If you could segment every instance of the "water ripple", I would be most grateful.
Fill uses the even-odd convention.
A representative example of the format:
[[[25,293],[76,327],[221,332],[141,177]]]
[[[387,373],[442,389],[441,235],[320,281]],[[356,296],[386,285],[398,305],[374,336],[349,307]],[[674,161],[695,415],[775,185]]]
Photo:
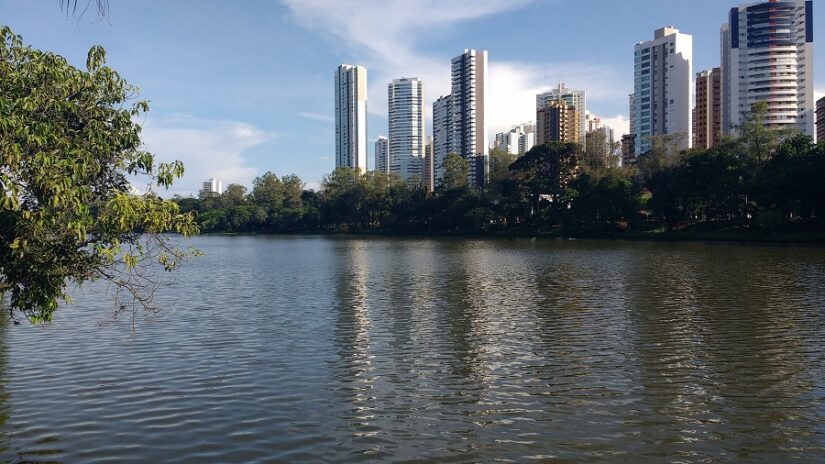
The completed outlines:
[[[825,462],[825,250],[817,248],[531,240],[386,240],[380,239],[203,237],[194,244],[207,255],[186,268],[158,295],[165,311],[139,323],[133,336],[130,321],[99,322],[108,319],[113,303],[96,284],[76,292],[76,305],[63,309],[52,326],[43,327],[0,325],[0,462],[510,462],[720,462]]]

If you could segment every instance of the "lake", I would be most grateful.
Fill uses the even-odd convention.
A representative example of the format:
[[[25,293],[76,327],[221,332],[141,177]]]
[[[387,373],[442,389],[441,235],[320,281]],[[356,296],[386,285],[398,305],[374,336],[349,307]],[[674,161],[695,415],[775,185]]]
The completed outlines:
[[[99,283],[74,292],[75,304],[62,308],[51,326],[0,324],[0,462],[134,463],[151,462],[686,462],[825,462],[825,248],[708,244],[515,239],[507,240],[298,237],[200,237],[190,242],[206,255],[183,267],[158,294],[159,314],[146,318],[110,320],[116,303]]]

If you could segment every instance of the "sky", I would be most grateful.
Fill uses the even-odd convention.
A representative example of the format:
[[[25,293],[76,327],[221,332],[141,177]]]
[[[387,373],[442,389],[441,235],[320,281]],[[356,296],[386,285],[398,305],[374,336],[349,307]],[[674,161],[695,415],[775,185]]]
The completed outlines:
[[[270,170],[278,175],[297,174],[311,188],[318,188],[324,176],[334,169],[334,72],[341,63],[362,65],[368,68],[370,167],[374,165],[372,141],[387,133],[387,84],[397,77],[420,77],[424,82],[428,113],[434,100],[449,92],[450,59],[468,48],[489,50],[488,130],[491,135],[535,119],[535,94],[563,83],[587,91],[588,109],[622,134],[628,129],[628,95],[633,89],[633,47],[637,42],[652,39],[654,30],[670,24],[694,36],[694,72],[719,65],[719,29],[735,2],[713,0],[248,0],[241,2],[222,0],[110,0],[110,16],[101,20],[93,10],[82,16],[67,17],[58,0],[0,0],[0,24],[11,27],[28,45],[65,56],[74,66],[83,67],[89,47],[101,44],[107,51],[108,64],[141,90],[140,98],[150,101],[150,111],[140,118],[145,146],[162,161],[183,160],[187,173],[167,194],[196,195],[201,182],[209,177],[250,187],[254,178]],[[825,59],[822,46],[815,49],[815,85],[817,98],[825,96]],[[814,1],[815,31],[822,30],[825,0]]]

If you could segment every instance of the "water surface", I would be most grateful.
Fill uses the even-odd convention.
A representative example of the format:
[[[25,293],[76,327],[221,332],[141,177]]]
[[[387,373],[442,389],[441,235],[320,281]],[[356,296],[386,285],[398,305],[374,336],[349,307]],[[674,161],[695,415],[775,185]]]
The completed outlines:
[[[201,237],[192,242],[207,255],[184,267],[157,298],[164,310],[149,320],[139,317],[133,335],[128,318],[106,324],[115,305],[98,284],[76,293],[76,304],[62,309],[51,326],[0,325],[0,462],[464,462],[793,462],[825,462],[825,248],[533,240],[432,240],[333,238]]]

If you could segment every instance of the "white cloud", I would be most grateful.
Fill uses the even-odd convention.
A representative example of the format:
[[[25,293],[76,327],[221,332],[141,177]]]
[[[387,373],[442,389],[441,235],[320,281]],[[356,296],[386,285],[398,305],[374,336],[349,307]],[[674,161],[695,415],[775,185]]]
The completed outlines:
[[[290,10],[297,23],[320,34],[328,36],[335,45],[346,48],[341,51],[356,60],[353,64],[365,65],[369,70],[369,108],[372,115],[387,116],[387,83],[399,77],[420,77],[425,85],[428,118],[431,118],[431,102],[450,91],[450,58],[463,50],[445,51],[445,55],[435,55],[418,50],[417,46],[443,31],[452,31],[460,23],[520,8],[536,0],[388,0],[280,0]],[[615,71],[586,62],[568,63],[527,63],[506,61],[506,57],[491,56],[489,65],[490,81],[488,95],[488,129],[491,135],[517,124],[535,119],[535,94],[563,81],[575,88],[588,90],[588,99],[618,100],[626,98],[627,91],[620,88],[621,81]],[[474,44],[467,44],[467,48],[473,48]]]
[[[311,112],[299,112],[298,115],[304,118],[316,121],[324,122],[329,123],[334,123],[334,117],[330,115]]]
[[[183,161],[185,168],[185,175],[176,181],[168,192],[161,190],[160,195],[182,194],[181,195],[197,194],[203,181],[212,177],[222,181],[224,186],[234,182],[249,187],[253,178],[258,173],[257,169],[248,166],[243,154],[249,149],[263,143],[273,136],[253,126],[242,122],[197,119],[183,116],[168,119],[147,121],[143,129],[142,138],[147,150],[155,154],[157,162]],[[135,182],[140,188],[141,182]]]
[[[571,63],[555,65],[549,64],[539,65],[511,62],[491,61],[490,66],[490,85],[488,119],[488,129],[492,132],[499,132],[509,128],[513,125],[535,120],[536,95],[558,85],[561,81],[567,83],[572,87],[586,90],[588,99],[609,99],[622,91],[611,86],[619,80],[616,73],[608,69],[586,63]]]
[[[629,128],[630,124],[627,115],[620,114],[613,117],[609,117],[599,116],[601,119],[604,125],[614,130],[614,134],[616,141],[620,141],[622,136],[630,133]]]
[[[824,97],[825,97],[825,88],[821,88],[823,89],[815,89],[815,102]]]

